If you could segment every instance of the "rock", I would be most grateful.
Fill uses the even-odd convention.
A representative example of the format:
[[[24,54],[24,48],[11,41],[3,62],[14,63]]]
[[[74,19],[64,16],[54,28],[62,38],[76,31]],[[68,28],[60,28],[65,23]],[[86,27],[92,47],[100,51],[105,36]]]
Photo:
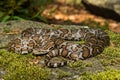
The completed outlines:
[[[101,16],[108,18],[114,19],[115,20],[120,21],[120,0],[82,0],[82,2],[86,8],[87,9],[93,13],[94,13]]]
[[[8,42],[9,40],[14,38],[18,36],[20,36],[21,31],[27,28],[32,27],[50,28],[55,28],[53,29],[58,28],[56,29],[61,28],[69,28],[74,29],[72,28],[78,29],[82,27],[88,27],[86,26],[67,25],[50,25],[38,22],[30,21],[22,20],[24,21],[14,21],[4,22],[0,23],[0,47],[5,46]],[[92,73],[95,73],[99,71],[104,71],[105,69],[104,67],[98,59],[94,57],[95,58],[90,58],[86,60],[83,60],[83,61],[82,65],[74,67],[66,66],[59,68],[52,68],[50,69],[51,73],[51,77],[50,75],[51,80],[74,80],[79,77],[81,73],[88,72],[88,71]],[[1,77],[3,77],[3,74],[4,76],[6,72],[2,69],[0,67],[0,80],[5,80]],[[33,60],[35,64],[40,63],[40,64],[44,64],[44,60],[43,62],[42,60],[38,62],[36,59],[42,59],[40,58],[41,57],[37,58],[34,60]],[[29,60],[31,65],[32,64],[34,63]]]
[[[57,25],[53,24],[49,25],[44,23],[32,21],[26,20],[23,20],[19,21],[15,21],[1,22],[0,25],[0,49],[5,48],[3,47],[8,47],[5,45],[7,45],[9,41],[17,37],[20,37],[21,32],[27,28],[33,27],[46,28],[54,29],[57,28],[57,29],[60,28],[69,28],[73,29],[76,28],[77,29],[82,27],[86,27],[88,26],[83,26],[69,25]]]

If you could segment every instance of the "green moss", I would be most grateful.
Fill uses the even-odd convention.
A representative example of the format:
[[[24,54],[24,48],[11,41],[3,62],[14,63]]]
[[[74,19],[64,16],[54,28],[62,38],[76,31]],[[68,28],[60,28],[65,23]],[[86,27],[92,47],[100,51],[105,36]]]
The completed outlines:
[[[40,68],[42,67],[36,66],[31,65],[33,66],[27,66],[22,64],[22,65],[17,66],[19,65],[17,65],[13,67],[12,67],[8,70],[7,71],[7,75],[4,75],[4,79],[7,80],[48,80],[49,78],[48,73],[49,75],[49,71],[48,71],[45,69]]]
[[[104,67],[105,66],[113,66],[117,64],[118,64],[117,60],[113,59],[108,60],[106,59],[102,59],[100,60]]]
[[[49,74],[50,74],[49,70],[45,68],[41,68],[41,67],[37,65],[38,66],[33,65],[28,63],[28,58],[35,58],[31,55],[21,55],[13,53],[10,53],[3,50],[0,50],[0,67],[4,68],[4,69],[6,73],[3,77],[5,80],[49,80]]]
[[[76,69],[81,69],[87,67],[92,67],[93,66],[92,62],[89,61],[85,62],[82,60],[78,60],[80,61],[73,62],[68,64],[68,66],[72,68],[78,70]]]
[[[112,66],[117,64],[120,62],[118,62],[120,59],[120,34],[117,34],[107,30],[106,31],[110,37],[110,41],[111,43],[109,47],[108,45],[107,49],[106,47],[102,54],[98,55],[97,57],[101,62],[103,65],[104,66],[111,66],[112,64]],[[119,59],[119,60],[118,61],[118,59]]]
[[[75,80],[119,80],[120,78],[120,73],[119,75],[120,71],[120,70],[109,69],[109,70],[103,72],[99,72],[94,74],[92,74],[88,72],[82,73],[80,77]]]
[[[118,64],[120,59],[120,48],[118,47],[113,47],[109,46],[111,47],[106,48],[103,53],[97,56],[97,57],[101,62],[103,65],[104,66],[109,66],[113,65],[111,66]],[[119,59],[119,60],[118,61],[118,59]]]
[[[104,50],[104,54],[113,58],[118,58],[116,57],[120,58],[120,47],[110,47],[112,46],[109,47]]]
[[[0,64],[1,66],[7,68],[5,67],[9,67],[6,65],[10,65],[15,62],[18,61],[18,63],[21,62],[24,64],[24,62],[25,64],[28,58],[33,58],[35,57],[30,54],[25,56],[25,55],[16,54],[14,53],[8,52],[4,50],[0,50]]]
[[[108,27],[109,25],[107,21],[104,21],[104,24],[102,26],[100,22],[97,22],[93,20],[91,18],[81,23],[82,25],[86,25],[90,27],[91,28],[97,28],[98,29],[99,28],[103,30],[108,30]]]
[[[74,69],[84,68],[86,65],[82,60],[78,60],[80,61],[73,62],[68,64],[68,66]]]
[[[92,67],[93,66],[92,62],[86,62],[85,66],[88,67]]]
[[[105,49],[102,54],[99,55],[95,58],[99,58],[97,59],[100,60],[104,67],[105,65],[106,69],[108,67],[113,66],[114,69],[114,66],[119,64],[120,58],[120,34],[117,34],[107,30],[105,31],[109,34],[110,38],[110,41],[111,43],[109,47],[105,48]],[[110,80],[120,80],[120,73],[119,75],[120,71],[120,70],[108,69],[107,70],[103,72],[93,73],[95,74],[88,72],[82,73],[79,78],[75,79],[78,80],[107,80],[105,79]]]
[[[58,70],[57,74],[58,72],[58,78],[60,79],[64,77],[68,77],[72,75],[71,74],[70,72],[66,72],[62,70]]]
[[[109,31],[107,31],[108,35],[110,36],[111,44],[112,46],[116,46],[119,47],[120,45],[120,34],[117,34],[113,32]]]
[[[81,44],[85,43],[85,41],[78,41],[77,43]]]

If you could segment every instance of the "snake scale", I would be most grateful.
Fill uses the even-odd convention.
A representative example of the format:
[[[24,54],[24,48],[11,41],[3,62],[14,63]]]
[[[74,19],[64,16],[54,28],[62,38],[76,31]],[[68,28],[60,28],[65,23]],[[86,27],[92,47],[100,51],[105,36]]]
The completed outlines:
[[[45,63],[47,67],[57,67],[62,66],[68,63],[66,62],[68,61],[60,62],[50,62],[50,60],[54,57],[59,56],[63,56],[61,57],[67,58],[73,61],[78,61],[76,60],[82,59],[82,60],[96,55],[102,53],[105,47],[110,45],[110,39],[107,33],[101,30],[97,29],[82,28],[78,29],[50,29],[32,28],[27,28],[26,30],[22,31],[21,36],[22,37],[11,40],[8,44],[8,50],[17,53],[24,54],[33,53],[35,55],[39,55],[46,54],[45,57]],[[76,43],[71,41],[84,41],[84,43]]]

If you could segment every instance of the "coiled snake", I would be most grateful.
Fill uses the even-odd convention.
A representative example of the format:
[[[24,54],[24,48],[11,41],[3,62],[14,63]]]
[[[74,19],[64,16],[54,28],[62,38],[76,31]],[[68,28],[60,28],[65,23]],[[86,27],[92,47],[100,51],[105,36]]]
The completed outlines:
[[[50,29],[32,28],[28,28],[21,33],[21,37],[15,39],[10,42],[9,42],[8,46],[8,50],[17,53],[23,54],[34,53],[32,54],[37,55],[46,54],[45,62],[46,66],[51,67],[57,67],[62,66],[68,63],[67,62],[67,61],[56,63],[51,63],[50,60],[54,57],[59,55],[65,58],[68,58],[74,61],[81,59],[85,59],[90,57],[93,56],[94,56],[103,52],[104,48],[110,44],[110,40],[108,34],[101,30],[97,29],[92,29],[86,28],[76,29],[70,30],[72,29],[60,29],[56,30],[54,29]],[[73,41],[80,41],[82,40],[85,42],[81,44],[80,43],[70,42]]]

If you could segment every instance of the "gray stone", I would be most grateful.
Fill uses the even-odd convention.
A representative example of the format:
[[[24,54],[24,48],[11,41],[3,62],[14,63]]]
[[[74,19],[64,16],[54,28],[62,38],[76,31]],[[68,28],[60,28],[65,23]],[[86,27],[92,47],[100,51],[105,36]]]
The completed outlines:
[[[0,49],[7,47],[8,42],[11,42],[9,41],[17,37],[20,37],[21,32],[27,28],[33,27],[46,28],[54,29],[63,28],[68,28],[75,29],[73,28],[79,29],[77,28],[85,27],[85,28],[88,26],[83,26],[69,25],[57,25],[53,24],[49,25],[44,23],[32,21],[24,20],[19,21],[17,21],[19,20],[15,21],[1,22],[0,25]]]
[[[90,10],[91,12],[96,14],[101,15],[107,18],[110,18],[120,21],[120,0],[82,0],[82,3],[85,5],[86,9]]]

